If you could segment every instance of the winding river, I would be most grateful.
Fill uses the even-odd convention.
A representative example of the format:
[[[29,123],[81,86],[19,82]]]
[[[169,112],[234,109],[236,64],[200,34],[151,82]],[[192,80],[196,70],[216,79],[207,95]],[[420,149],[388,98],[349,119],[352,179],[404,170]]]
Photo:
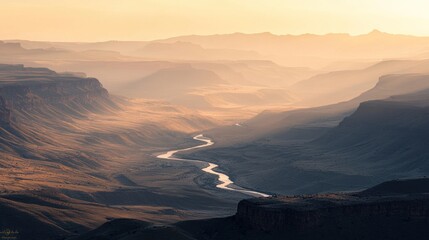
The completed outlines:
[[[194,137],[193,139],[203,142],[203,144],[188,148],[168,151],[168,152],[158,155],[157,158],[169,160],[174,160],[178,161],[200,163],[207,164],[209,165],[201,170],[205,172],[217,176],[220,183],[215,186],[220,189],[238,192],[249,195],[253,196],[264,197],[269,197],[270,195],[259,192],[246,189],[241,187],[237,188],[233,187],[234,182],[230,179],[228,175],[215,171],[215,169],[219,166],[216,164],[200,160],[185,159],[174,157],[174,154],[195,149],[207,147],[212,145],[215,143],[211,140],[201,134]]]

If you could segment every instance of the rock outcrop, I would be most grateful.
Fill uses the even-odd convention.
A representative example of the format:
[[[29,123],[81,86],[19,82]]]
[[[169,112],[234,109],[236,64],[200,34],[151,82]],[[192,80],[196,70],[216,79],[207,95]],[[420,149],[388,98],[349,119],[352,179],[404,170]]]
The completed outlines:
[[[149,230],[157,239],[188,239],[211,240],[236,239],[251,240],[278,240],[283,239],[306,240],[322,240],[369,239],[373,240],[386,239],[427,239],[429,232],[429,179],[420,179],[404,180],[387,182],[361,192],[349,193],[340,193],[298,196],[279,196],[264,198],[247,199],[240,202],[235,216],[224,218],[180,222],[173,225],[155,228],[148,228],[148,223],[129,219],[114,220],[77,238],[82,240],[103,238],[110,235],[109,239],[146,239]],[[166,229],[176,231],[169,231],[169,235],[164,234]]]
[[[429,225],[429,194],[425,186],[429,185],[429,179],[413,179],[415,180],[392,181],[358,193],[345,193],[325,194],[301,196],[261,198],[244,200],[239,203],[235,218],[239,225],[265,232],[285,232],[301,237],[316,236],[320,234],[331,234],[330,239],[336,239],[340,236],[349,236],[353,232],[359,232],[367,237],[371,235],[390,238],[396,234],[406,234],[414,232],[418,238]],[[402,229],[397,229],[393,227],[398,226]]]
[[[352,226],[352,224],[363,227],[370,218],[371,225],[385,221],[396,221],[416,219],[429,219],[429,195],[410,197],[399,196],[397,197],[361,197],[352,195],[332,194],[328,195],[323,195],[300,197],[281,197],[266,199],[256,199],[244,200],[239,203],[238,209],[236,217],[240,223],[262,231],[284,231],[303,232],[313,231],[326,226],[339,227]]]

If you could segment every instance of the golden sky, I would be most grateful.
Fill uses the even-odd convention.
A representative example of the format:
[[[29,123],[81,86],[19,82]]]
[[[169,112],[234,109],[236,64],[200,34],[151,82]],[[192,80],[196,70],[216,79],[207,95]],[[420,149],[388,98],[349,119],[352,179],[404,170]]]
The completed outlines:
[[[376,29],[387,32],[417,35],[429,35],[429,1],[424,0],[265,0],[0,0],[0,39],[21,39],[63,41],[141,40],[146,40],[192,34],[210,34],[240,32],[248,33],[263,32],[271,32],[275,34],[296,34],[309,33],[322,34],[333,32],[360,34]]]

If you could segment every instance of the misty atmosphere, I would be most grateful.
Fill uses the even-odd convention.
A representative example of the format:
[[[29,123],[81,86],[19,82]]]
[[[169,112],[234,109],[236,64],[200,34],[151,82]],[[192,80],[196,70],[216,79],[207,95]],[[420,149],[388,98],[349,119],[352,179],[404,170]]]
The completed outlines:
[[[41,240],[181,240],[374,239],[429,239],[429,32],[428,3],[419,0],[401,1],[318,1],[212,1],[125,0],[121,3],[111,0],[102,1],[4,0],[0,5],[0,239]]]

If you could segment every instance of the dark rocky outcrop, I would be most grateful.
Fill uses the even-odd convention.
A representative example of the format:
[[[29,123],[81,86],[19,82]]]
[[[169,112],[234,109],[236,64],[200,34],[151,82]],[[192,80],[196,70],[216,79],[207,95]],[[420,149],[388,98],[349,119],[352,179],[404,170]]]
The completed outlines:
[[[331,239],[353,239],[357,237],[361,239],[402,239],[406,238],[413,239],[424,239],[429,232],[429,193],[428,189],[429,179],[421,179],[397,180],[383,183],[367,190],[355,193],[340,193],[285,197],[275,197],[243,200],[239,203],[236,218],[237,223],[250,229],[255,229],[259,231],[296,236],[297,239],[323,239],[323,235]]]
[[[149,228],[147,223],[128,219],[112,221],[84,235],[76,239],[102,239],[110,234],[110,239],[158,239],[162,239],[166,236],[170,239],[182,239],[186,235],[189,239],[212,240],[228,239],[263,240],[296,239],[306,240],[313,239],[406,239],[427,239],[429,232],[429,179],[412,179],[387,182],[361,192],[292,196],[276,196],[268,198],[258,198],[243,200],[239,203],[236,215],[231,217],[214,219],[179,222],[173,225],[156,228]],[[151,230],[150,238],[147,234],[149,229]],[[168,228],[169,235],[165,235]]]
[[[296,197],[279,197],[267,199],[256,199],[244,200],[239,203],[238,209],[236,217],[239,223],[263,231],[291,231],[297,233],[303,233],[311,231],[319,231],[323,228],[328,227],[336,228],[337,227],[347,228],[356,225],[363,229],[371,228],[366,224],[378,224],[391,222],[396,223],[407,220],[429,220],[429,195],[413,196],[364,196],[341,194],[329,194],[323,195]]]

